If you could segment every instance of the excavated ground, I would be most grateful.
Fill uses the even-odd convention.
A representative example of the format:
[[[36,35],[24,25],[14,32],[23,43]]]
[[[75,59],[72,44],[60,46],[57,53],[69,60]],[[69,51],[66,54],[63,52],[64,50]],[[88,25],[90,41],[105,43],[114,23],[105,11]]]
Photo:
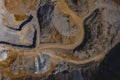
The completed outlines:
[[[27,78],[32,80],[32,77],[36,80],[42,79],[54,73],[55,74],[62,71],[66,70],[71,71],[75,69],[81,69],[85,67],[90,67],[89,64],[96,65],[101,61],[111,48],[115,46],[120,40],[120,13],[120,0],[0,0],[0,11],[1,9],[0,16],[0,80],[23,80]]]

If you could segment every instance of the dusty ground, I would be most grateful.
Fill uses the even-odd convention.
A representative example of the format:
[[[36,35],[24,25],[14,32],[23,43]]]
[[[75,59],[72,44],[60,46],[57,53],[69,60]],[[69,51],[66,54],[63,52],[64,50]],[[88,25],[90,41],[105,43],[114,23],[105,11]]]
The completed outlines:
[[[94,62],[99,63],[104,57],[107,52],[116,44],[120,41],[120,26],[119,28],[120,22],[120,4],[119,0],[1,0],[0,5],[0,47],[0,76],[1,80],[8,80],[6,79],[15,80],[22,79],[28,76],[39,77],[43,78],[53,73],[57,73],[64,70],[68,70],[81,69],[83,65],[90,64],[88,63]]]

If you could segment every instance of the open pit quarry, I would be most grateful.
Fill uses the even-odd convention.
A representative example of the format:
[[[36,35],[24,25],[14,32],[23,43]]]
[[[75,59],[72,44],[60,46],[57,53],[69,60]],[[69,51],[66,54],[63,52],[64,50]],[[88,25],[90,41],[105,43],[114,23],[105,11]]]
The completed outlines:
[[[93,75],[87,73],[91,68],[93,72],[97,68],[102,60],[103,60],[105,56],[114,46],[120,42],[120,0],[0,0],[0,80],[94,80],[89,76]],[[64,79],[69,75],[79,75],[73,79]],[[80,77],[80,79],[76,78],[81,75],[85,75]],[[51,78],[51,75],[55,75],[54,78]],[[64,73],[68,73],[68,75],[63,75]],[[58,76],[57,78],[57,74],[62,74]]]

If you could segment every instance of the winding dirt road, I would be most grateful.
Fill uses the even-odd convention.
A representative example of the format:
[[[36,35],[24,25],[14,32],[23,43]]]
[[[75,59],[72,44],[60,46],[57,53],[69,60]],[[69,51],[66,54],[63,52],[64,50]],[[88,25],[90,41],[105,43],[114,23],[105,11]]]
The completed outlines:
[[[74,43],[72,44],[67,45],[57,44],[40,44],[40,49],[51,48],[55,48],[68,49],[74,49],[75,48],[83,42],[85,32],[84,31],[83,23],[84,19],[81,19],[70,9],[65,1],[66,0],[58,0],[58,3],[55,7],[55,9],[63,13],[71,16],[75,23],[79,26],[80,32],[76,34],[77,36],[77,37]]]
[[[40,44],[39,46],[39,37],[40,33],[39,35],[40,31],[39,33],[40,30],[38,29],[37,32],[38,30],[37,34],[38,32],[37,37],[37,44],[36,42],[37,47],[34,49],[28,50],[30,49],[25,50],[27,49],[22,49],[14,47],[6,46],[4,47],[9,50],[14,50],[12,51],[16,50],[18,52],[22,52],[20,53],[24,52],[26,54],[32,54],[34,53],[36,55],[40,52],[44,54],[46,54],[52,57],[52,58],[59,59],[64,61],[73,63],[78,64],[82,64],[87,63],[92,61],[96,61],[104,57],[105,54],[104,53],[102,54],[96,55],[96,56],[85,59],[71,59],[66,57],[66,58],[63,56],[58,55],[53,52],[48,51],[47,49],[53,49],[51,48],[55,49],[59,49],[57,48],[62,49],[68,49],[72,50],[73,49],[79,45],[83,42],[84,36],[85,33],[83,24],[85,17],[82,18],[81,16],[81,18],[79,17],[70,9],[65,1],[66,0],[58,0],[58,3],[55,7],[55,9],[65,14],[67,14],[71,16],[76,24],[79,26],[80,31],[77,35],[76,33],[77,37],[74,43],[74,44],[65,45],[59,44]],[[40,27],[35,27],[36,29],[39,28]],[[35,21],[37,21],[36,19],[35,17]],[[35,14],[34,12],[33,14]]]

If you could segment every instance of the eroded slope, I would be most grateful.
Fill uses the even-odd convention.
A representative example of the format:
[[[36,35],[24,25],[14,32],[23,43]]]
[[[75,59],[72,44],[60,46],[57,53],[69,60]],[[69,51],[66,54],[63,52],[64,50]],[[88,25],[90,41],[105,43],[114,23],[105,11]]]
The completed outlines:
[[[11,79],[11,80],[15,79],[15,80],[26,76],[41,77],[48,76],[49,74],[60,72],[67,69],[70,70],[81,68],[82,68],[82,65],[85,65],[90,62],[99,62],[110,49],[116,44],[120,41],[120,27],[119,29],[120,21],[120,9],[119,2],[112,0],[56,0],[5,0],[1,0],[5,4],[1,4],[0,27],[0,73],[1,79]]]

